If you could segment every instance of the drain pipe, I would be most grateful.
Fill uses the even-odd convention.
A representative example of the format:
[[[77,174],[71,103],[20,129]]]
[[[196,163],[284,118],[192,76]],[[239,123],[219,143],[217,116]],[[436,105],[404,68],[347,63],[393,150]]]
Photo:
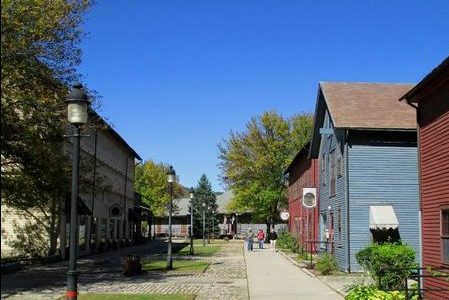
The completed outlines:
[[[345,166],[345,187],[346,209],[346,234],[347,240],[346,238],[347,244],[346,246],[347,250],[347,269],[348,273],[351,273],[351,266],[350,243],[350,215],[349,188],[349,165],[348,158],[349,160],[348,151],[348,138],[349,132],[347,129],[345,132],[345,144],[344,148]]]

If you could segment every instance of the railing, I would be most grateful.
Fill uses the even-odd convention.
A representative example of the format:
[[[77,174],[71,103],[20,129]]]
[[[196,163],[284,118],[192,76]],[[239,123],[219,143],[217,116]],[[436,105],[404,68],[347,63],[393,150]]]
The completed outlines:
[[[378,279],[378,287],[381,287],[382,274],[388,271],[411,271],[408,275],[402,278],[403,282],[403,289],[394,289],[398,291],[403,291],[405,294],[405,300],[409,300],[411,296],[417,293],[419,300],[423,299],[423,292],[428,291],[445,291],[449,293],[449,289],[436,287],[430,288],[424,288],[421,284],[421,280],[425,278],[434,278],[438,280],[440,278],[443,280],[449,280],[449,268],[434,267],[426,268],[413,268],[403,269],[397,268],[381,268],[381,275]],[[417,281],[417,288],[409,288],[408,283],[408,279]],[[393,291],[390,289],[382,289],[385,291]]]
[[[313,245],[315,245],[315,253],[317,253],[316,246],[317,245],[325,244],[326,246],[326,252],[329,252],[329,245],[333,246],[334,241],[330,240],[322,241],[318,241],[311,240],[307,241],[304,241],[304,243],[310,244],[310,263],[309,267],[312,267],[313,265]],[[302,254],[304,254],[304,247],[302,243],[301,248]],[[306,252],[305,250],[306,256],[306,261],[307,259],[307,251]],[[307,246],[306,245],[306,250],[307,250]]]

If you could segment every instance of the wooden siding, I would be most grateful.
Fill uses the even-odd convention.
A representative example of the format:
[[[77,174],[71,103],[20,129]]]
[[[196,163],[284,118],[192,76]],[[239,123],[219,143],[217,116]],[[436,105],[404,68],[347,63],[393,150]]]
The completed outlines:
[[[289,231],[294,235],[309,249],[310,244],[304,243],[305,241],[318,239],[318,208],[310,209],[304,208],[302,205],[302,195],[304,187],[317,187],[318,181],[318,161],[315,159],[307,159],[307,151],[304,152],[291,168],[289,172],[289,190],[288,194],[289,200],[289,212],[290,216],[288,225]],[[315,251],[314,246],[311,250]]]
[[[334,245],[333,252],[336,258],[339,270],[348,271],[349,268],[347,260],[347,229],[345,185],[345,162],[343,150],[344,141],[342,131],[334,129],[332,122],[327,111],[326,112],[324,123],[326,128],[331,128],[333,133],[330,135],[323,135],[321,138],[319,160],[319,197],[320,217],[325,214],[328,221],[326,225],[319,228],[320,232],[319,239],[324,240],[322,236],[324,229],[330,227],[331,218],[328,208],[330,205],[333,216],[333,224],[334,232],[333,237]],[[332,150],[336,151],[336,157],[340,158],[341,168],[341,175],[336,177],[336,191],[335,195],[330,195],[330,167],[329,154]],[[338,212],[341,211],[341,232],[338,231]],[[325,164],[324,172],[321,164]],[[325,161],[323,161],[323,154],[325,154]]]
[[[418,220],[419,202],[417,152],[417,147],[407,143],[402,146],[380,145],[351,145],[348,152],[349,158],[349,188],[350,210],[350,238],[351,242],[350,249],[352,271],[361,271],[355,257],[356,253],[364,247],[371,243],[372,237],[369,227],[369,205],[391,205],[394,209],[399,222],[399,231],[401,240],[415,249],[418,262],[420,253],[419,244],[419,224]]]
[[[436,100],[433,96],[433,101],[424,101],[419,103],[420,135],[421,188],[422,206],[423,258],[423,266],[442,266],[440,230],[440,212],[442,207],[449,207],[449,157],[448,153],[449,145],[449,123],[448,98]],[[449,282],[439,279],[427,278],[424,282],[425,288],[445,288],[449,290]],[[425,293],[428,299],[449,299],[449,292],[429,292]],[[446,106],[444,111],[435,108],[439,106],[441,107],[444,101]],[[435,115],[436,111],[440,114]]]

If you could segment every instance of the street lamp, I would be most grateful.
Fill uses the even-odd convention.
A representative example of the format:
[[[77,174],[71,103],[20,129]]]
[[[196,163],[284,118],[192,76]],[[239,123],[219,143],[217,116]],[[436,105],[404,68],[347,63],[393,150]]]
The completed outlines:
[[[83,87],[80,83],[76,83],[73,87],[65,102],[67,103],[67,115],[68,121],[72,126],[72,135],[71,135],[73,143],[72,147],[72,173],[71,198],[70,238],[69,266],[67,274],[67,299],[77,299],[77,269],[76,271],[77,247],[77,210],[79,176],[80,150],[80,127],[87,123],[88,115],[88,107],[89,103],[87,95]]]
[[[210,224],[211,226],[210,218],[208,218],[208,244],[210,244]],[[211,211],[211,206],[209,206],[207,207],[208,215]]]
[[[215,217],[214,213],[215,215],[215,210],[212,210],[212,237],[213,241],[215,237],[214,234],[215,236],[214,225]]]
[[[193,240],[193,199],[195,195],[195,193],[193,187],[191,187],[189,191],[190,198],[191,214],[190,212],[191,218],[190,219],[191,223],[190,228],[190,255],[193,255],[194,253]]]
[[[202,203],[203,213],[203,228],[202,232],[203,242],[203,246],[205,246],[205,217],[206,203],[204,202]]]
[[[173,170],[173,166],[169,166],[169,170],[167,172],[167,179],[169,186],[170,192],[169,213],[168,227],[169,227],[168,239],[167,258],[167,270],[172,270],[173,268],[172,255],[172,220],[173,198],[173,186],[175,179],[176,174],[174,168]]]

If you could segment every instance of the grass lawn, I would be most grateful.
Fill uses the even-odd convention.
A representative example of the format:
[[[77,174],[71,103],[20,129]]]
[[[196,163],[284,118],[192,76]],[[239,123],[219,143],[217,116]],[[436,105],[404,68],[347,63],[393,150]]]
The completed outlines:
[[[190,272],[197,273],[201,273],[205,271],[209,264],[208,262],[201,261],[179,260],[173,260],[173,271],[182,272],[192,273]],[[144,262],[143,269],[147,271],[166,271],[166,264],[167,264],[166,260],[152,260],[154,261]]]
[[[203,246],[202,241],[194,241],[194,255],[197,256],[211,256],[217,253],[221,248],[220,243],[211,242],[211,244],[207,244],[207,240],[206,242],[206,246]],[[179,253],[181,255],[189,255],[190,251],[190,245],[187,245],[187,246],[180,250]]]
[[[193,300],[195,297],[195,295],[177,294],[80,294],[78,297],[79,300],[120,300],[124,299],[129,300]],[[66,297],[64,296],[58,299],[61,300],[66,299]]]

